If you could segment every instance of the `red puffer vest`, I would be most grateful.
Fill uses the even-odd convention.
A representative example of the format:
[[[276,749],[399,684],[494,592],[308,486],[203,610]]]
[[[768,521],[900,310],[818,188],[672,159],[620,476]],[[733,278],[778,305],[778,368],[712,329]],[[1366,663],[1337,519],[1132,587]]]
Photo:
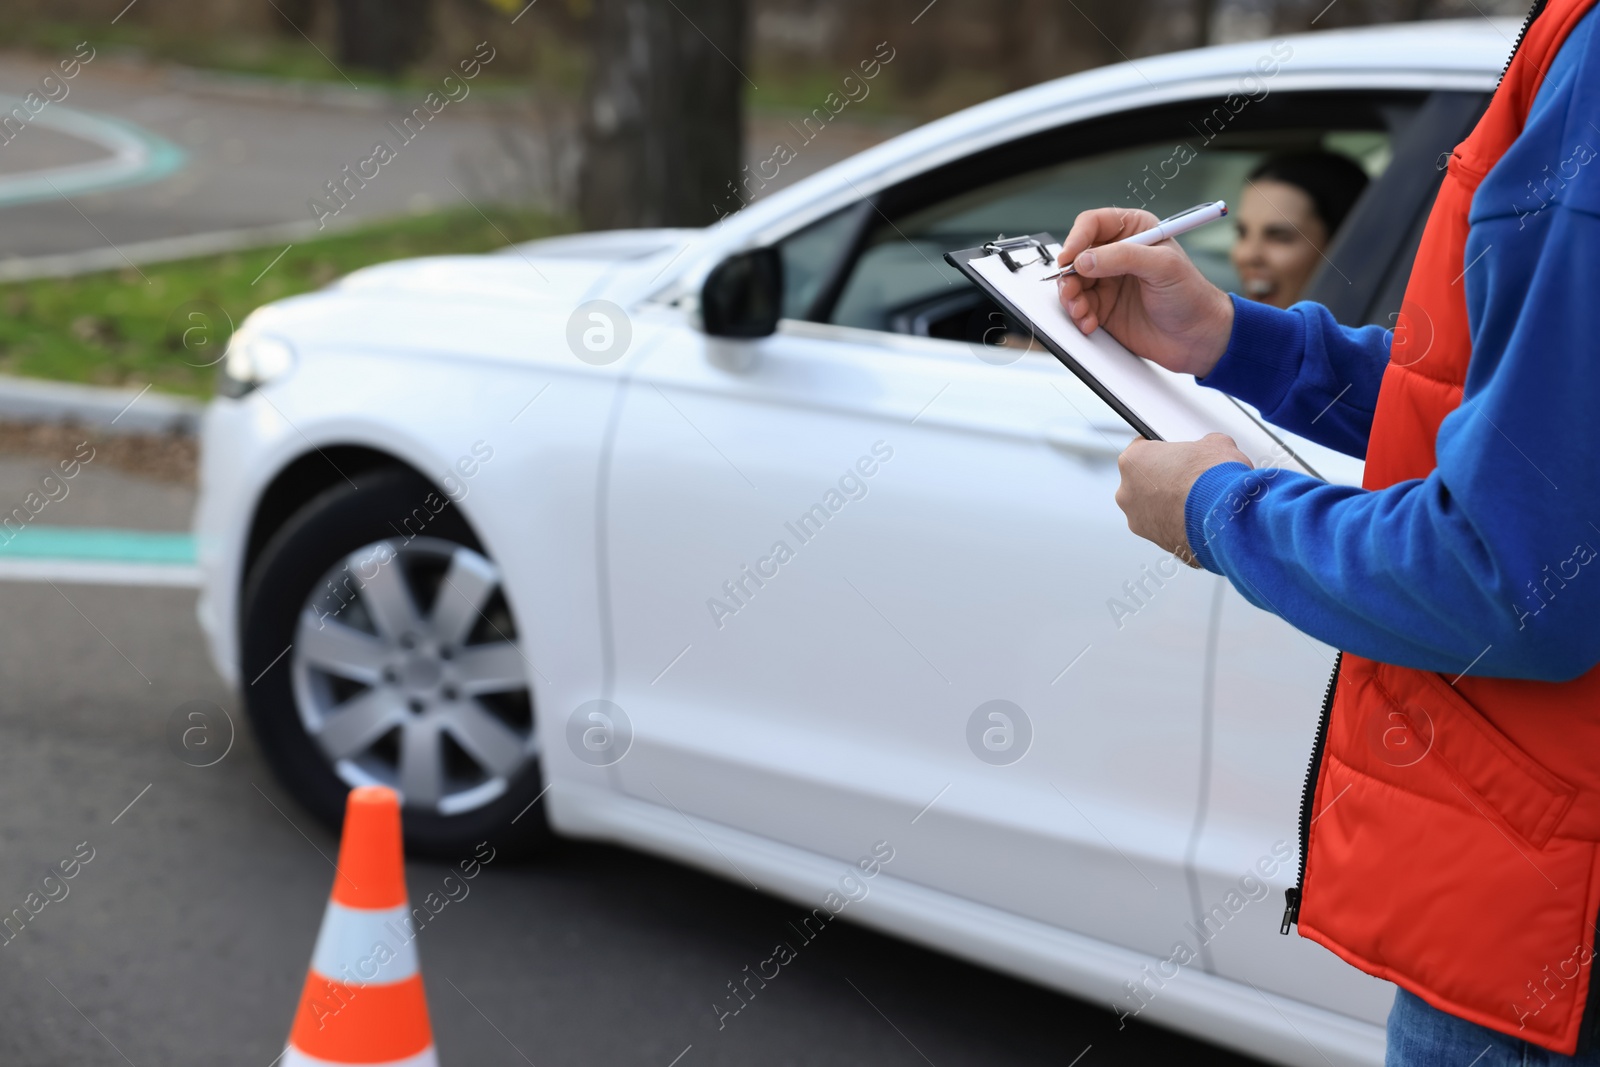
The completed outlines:
[[[1300,932],[1364,971],[1397,983],[1443,1011],[1555,1051],[1572,1055],[1578,1042],[1591,977],[1600,876],[1600,668],[1566,683],[1440,675],[1343,654],[1331,685],[1301,818],[1304,865],[1300,890],[1292,891],[1283,929],[1297,916]],[[1452,156],[1425,230],[1400,315],[1373,420],[1363,487],[1374,490],[1428,475],[1436,466],[1434,440],[1442,419],[1460,404],[1472,346],[1462,281],[1469,206],[1480,181],[1520,133],[1544,73],[1570,30],[1596,0],[1550,0],[1529,26],[1484,116]]]

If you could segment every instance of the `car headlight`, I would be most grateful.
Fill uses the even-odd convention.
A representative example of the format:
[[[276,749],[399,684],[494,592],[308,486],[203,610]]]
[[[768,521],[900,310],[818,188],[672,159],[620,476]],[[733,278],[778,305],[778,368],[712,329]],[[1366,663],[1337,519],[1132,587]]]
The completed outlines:
[[[293,348],[286,341],[251,330],[248,321],[232,337],[219,367],[218,392],[225,396],[236,398],[241,397],[258,387],[286,375],[294,367],[295,355]]]

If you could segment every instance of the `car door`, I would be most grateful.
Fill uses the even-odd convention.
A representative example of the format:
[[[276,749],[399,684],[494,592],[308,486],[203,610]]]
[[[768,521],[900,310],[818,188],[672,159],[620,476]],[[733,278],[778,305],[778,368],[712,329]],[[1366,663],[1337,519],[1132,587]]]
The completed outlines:
[[[1162,554],[1129,536],[1113,501],[1116,454],[1131,436],[1115,416],[1053,361],[1034,354],[1006,367],[987,364],[961,343],[794,322],[727,362],[713,340],[658,347],[637,370],[618,425],[607,504],[615,655],[615,699],[632,721],[632,750],[617,766],[621,786],[636,797],[847,861],[881,838],[895,847],[894,874],[1135,945],[1148,937],[1129,901],[1183,915],[1182,850],[1198,777],[1198,701],[1207,581],[1174,565],[1160,578]],[[1105,604],[1128,582],[1144,582],[1149,606],[1116,635]]]
[[[879,838],[896,846],[895,875],[1139,950],[1165,955],[1195,911],[1185,877],[1202,777],[1202,725],[1207,636],[1222,587],[1130,534],[1114,502],[1115,456],[1132,433],[1055,361],[1006,339],[1005,323],[939,257],[1001,234],[1063,228],[1080,209],[1116,201],[1126,176],[1171,152],[1171,143],[1125,141],[1140,123],[1120,116],[1018,144],[882,192],[785,240],[787,320],[773,336],[749,342],[703,337],[689,327],[639,360],[620,412],[605,499],[616,702],[631,720],[632,750],[615,768],[620,788],[647,801],[846,861]],[[1234,191],[1264,147],[1253,142],[1190,165],[1162,191],[1171,210]],[[1190,250],[1208,271],[1226,271],[1226,235],[1196,233]],[[1081,147],[1113,127],[1125,140],[1098,154]],[[994,160],[1018,159],[1016,175],[995,182]]]

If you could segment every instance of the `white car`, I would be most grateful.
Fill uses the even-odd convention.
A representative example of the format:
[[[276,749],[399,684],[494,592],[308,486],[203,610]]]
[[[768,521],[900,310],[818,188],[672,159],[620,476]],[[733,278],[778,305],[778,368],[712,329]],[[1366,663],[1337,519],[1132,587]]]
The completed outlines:
[[[1082,208],[1143,202],[1159,215],[1236,193],[1264,153],[1317,146],[1345,152],[1374,175],[1309,293],[1348,322],[1386,322],[1397,308],[1442,158],[1475,122],[1510,50],[1515,24],[1472,19],[1300,36],[1145,59],[1045,83],[924,126],[786,188],[704,230],[610,232],[540,241],[491,254],[388,263],[255,312],[233,337],[206,423],[198,533],[204,582],[199,615],[218,669],[241,690],[263,749],[287,787],[321,818],[336,822],[349,785],[388,782],[403,793],[410,847],[454,859],[483,839],[533,846],[547,833],[610,840],[656,853],[1280,1064],[1380,1064],[1391,988],[1280,928],[1285,889],[1297,884],[1301,793],[1334,651],[1248,604],[1223,578],[1185,568],[1130,532],[1112,499],[1127,425],[1051,356],[1002,341],[1004,319],[940,257],[1000,236],[1064,231]],[[1182,239],[1204,270],[1231,285],[1226,225]],[[1289,444],[1332,481],[1359,482],[1361,463],[1295,437]]]

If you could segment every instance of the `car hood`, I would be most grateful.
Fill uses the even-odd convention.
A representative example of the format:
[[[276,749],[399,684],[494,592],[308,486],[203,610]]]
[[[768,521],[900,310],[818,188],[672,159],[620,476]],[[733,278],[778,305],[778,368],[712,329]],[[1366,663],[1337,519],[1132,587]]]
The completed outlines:
[[[600,282],[623,267],[664,266],[701,231],[663,228],[604,231],[548,238],[505,247],[496,252],[482,255],[428,257],[391,262],[357,270],[336,283],[334,289],[371,296],[421,294],[433,297],[469,295],[478,298],[550,301],[571,305],[599,287]]]

